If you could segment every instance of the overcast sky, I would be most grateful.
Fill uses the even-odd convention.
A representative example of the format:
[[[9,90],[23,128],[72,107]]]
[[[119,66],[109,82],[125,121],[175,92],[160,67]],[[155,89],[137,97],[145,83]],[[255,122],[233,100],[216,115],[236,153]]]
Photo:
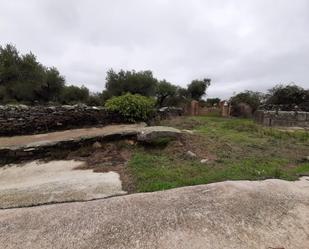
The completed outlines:
[[[44,65],[57,67],[64,76],[69,84],[84,85],[95,91],[100,91],[104,88],[106,72],[109,68],[120,69],[152,70],[155,77],[169,81],[185,87],[192,79],[208,77],[213,80],[207,96],[226,98],[237,92],[247,89],[252,90],[264,91],[276,84],[294,82],[309,89],[309,0],[303,0],[0,0],[0,44],[13,43],[22,53],[32,51]]]

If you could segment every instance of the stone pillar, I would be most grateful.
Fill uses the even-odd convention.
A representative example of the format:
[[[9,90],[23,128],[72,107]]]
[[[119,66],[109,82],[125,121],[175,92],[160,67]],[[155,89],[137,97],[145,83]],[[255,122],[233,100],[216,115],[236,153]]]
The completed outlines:
[[[191,114],[192,116],[196,116],[199,115],[199,102],[195,100],[191,101]]]
[[[230,108],[231,110],[229,103],[226,101],[224,101],[221,106],[221,116],[224,117],[229,117],[230,115]]]

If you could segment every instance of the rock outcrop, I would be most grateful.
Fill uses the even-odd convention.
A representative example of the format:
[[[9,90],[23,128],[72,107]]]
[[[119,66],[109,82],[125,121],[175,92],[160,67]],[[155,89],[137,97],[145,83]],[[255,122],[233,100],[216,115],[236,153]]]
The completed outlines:
[[[144,142],[152,142],[158,140],[156,139],[165,138],[176,138],[180,136],[181,132],[180,130],[171,127],[161,126],[149,126],[151,127],[146,127],[140,130],[137,135],[137,141]]]

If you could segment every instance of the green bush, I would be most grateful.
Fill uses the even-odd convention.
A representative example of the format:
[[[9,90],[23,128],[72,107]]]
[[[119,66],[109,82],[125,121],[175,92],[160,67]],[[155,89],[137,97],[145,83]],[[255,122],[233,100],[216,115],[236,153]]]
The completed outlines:
[[[153,113],[155,104],[155,100],[151,98],[142,96],[138,94],[132,95],[134,94],[127,93],[127,94],[109,99],[105,104],[105,108],[106,107],[108,111],[113,112],[119,113],[125,120],[126,121],[132,122],[141,121],[145,121],[149,120],[149,119]]]

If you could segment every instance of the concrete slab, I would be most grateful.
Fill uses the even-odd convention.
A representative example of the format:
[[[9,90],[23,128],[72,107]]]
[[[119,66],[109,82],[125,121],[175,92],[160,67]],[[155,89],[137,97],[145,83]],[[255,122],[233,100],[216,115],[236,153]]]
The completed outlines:
[[[0,168],[0,209],[6,208],[30,206],[39,205],[47,203],[52,203],[74,201],[80,201],[89,200],[124,194],[127,192],[122,191],[121,182],[118,173],[113,172],[103,173],[95,173],[90,170],[74,170],[74,168],[84,165],[84,162],[72,161],[53,161],[46,163],[35,161],[22,165],[8,165]]]
[[[299,181],[291,182],[279,180],[225,182],[182,188],[159,192],[128,195],[119,197],[80,203],[69,203],[5,210],[0,210],[0,249],[40,249],[51,248],[56,249],[69,248],[80,249],[84,248],[130,249],[152,248],[163,249],[220,249],[224,248],[235,249],[292,249],[309,248],[309,178],[303,178]]]
[[[144,123],[137,124],[117,125],[112,125],[101,127],[92,128],[74,129],[63,131],[54,132],[43,134],[30,135],[7,137],[0,137],[0,150],[13,150],[28,149],[47,146],[53,146],[58,143],[65,142],[71,142],[90,139],[95,138],[102,138],[112,136],[124,136],[137,135],[140,129],[145,127],[147,125]]]

